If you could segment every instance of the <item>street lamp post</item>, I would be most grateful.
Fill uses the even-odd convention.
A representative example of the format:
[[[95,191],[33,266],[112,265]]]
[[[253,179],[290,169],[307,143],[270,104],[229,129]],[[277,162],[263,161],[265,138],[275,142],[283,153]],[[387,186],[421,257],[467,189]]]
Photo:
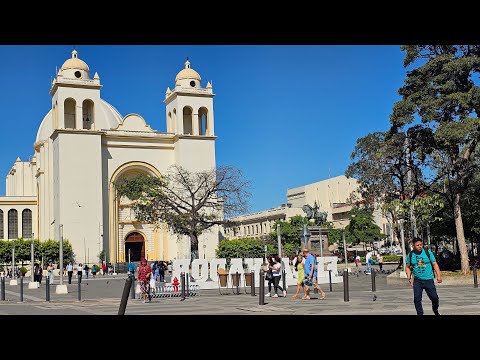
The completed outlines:
[[[282,252],[281,239],[280,223],[277,223],[277,241],[278,251],[278,255],[281,259],[282,256]]]
[[[206,244],[203,244],[204,254],[204,259],[206,259]]]
[[[319,231],[320,245],[320,257],[323,257],[323,245],[322,234],[321,227],[319,227]]]

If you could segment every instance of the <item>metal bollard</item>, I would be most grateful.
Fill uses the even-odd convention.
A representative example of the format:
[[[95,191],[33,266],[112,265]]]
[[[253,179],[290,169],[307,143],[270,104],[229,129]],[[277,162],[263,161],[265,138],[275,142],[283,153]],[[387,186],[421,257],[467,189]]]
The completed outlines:
[[[20,302],[23,302],[23,276],[20,276]]]
[[[0,282],[1,299],[1,301],[5,301],[5,277],[1,277]]]
[[[238,271],[235,273],[236,285],[236,294],[238,295],[240,294],[239,287],[240,275]]]
[[[185,297],[189,297],[190,296],[189,287],[189,273],[184,273],[184,277],[185,281],[184,280],[185,286]]]
[[[50,302],[50,283],[49,278],[46,282],[46,301],[49,302]]]
[[[474,265],[473,270],[474,286],[474,288],[478,288],[477,270],[477,269],[476,265]]]
[[[181,289],[181,301],[184,301],[185,299],[185,273],[183,272],[182,271],[180,275]]]
[[[251,296],[256,296],[255,293],[255,274],[253,270],[251,272]]]
[[[344,301],[347,302],[349,301],[349,294],[348,273],[348,269],[345,269],[343,273],[344,292]]]
[[[372,287],[372,291],[374,295],[373,296],[373,301],[376,301],[377,298],[376,293],[376,285],[375,280],[376,272],[374,268],[373,267],[371,273]]]
[[[81,277],[78,277],[78,301],[81,301]]]
[[[259,305],[264,305],[265,303],[264,299],[265,293],[265,282],[264,271],[262,270],[260,270],[259,285]]]
[[[124,315],[125,313],[126,308],[132,280],[131,278],[127,278],[125,283],[122,295],[120,306],[118,311],[118,315]]]
[[[135,278],[132,276],[129,277],[132,279],[131,284],[131,292],[130,290],[131,294],[130,295],[131,299],[135,299]]]
[[[332,291],[332,270],[329,270],[329,289],[331,293]]]
[[[287,290],[286,279],[286,274],[284,269],[282,272],[283,290],[284,288],[285,292]]]

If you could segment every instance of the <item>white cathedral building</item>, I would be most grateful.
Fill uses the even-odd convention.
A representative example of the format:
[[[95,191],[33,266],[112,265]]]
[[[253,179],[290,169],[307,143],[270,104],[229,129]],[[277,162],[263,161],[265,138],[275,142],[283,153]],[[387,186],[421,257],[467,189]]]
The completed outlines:
[[[174,89],[167,88],[164,102],[166,106],[166,132],[155,131],[139,114],[120,115],[116,108],[101,98],[101,84],[99,75],[95,72],[92,80],[89,66],[78,57],[77,51],[73,50],[72,57],[65,61],[52,82],[50,92],[53,102],[40,124],[34,145],[34,155],[27,161],[17,159],[6,178],[6,197],[0,197],[0,239],[33,238],[43,241],[62,237],[71,242],[77,262],[99,262],[98,254],[104,249],[111,263],[127,261],[129,252],[133,261],[145,257],[149,260],[170,260],[190,257],[189,237],[173,234],[165,224],[159,227],[137,222],[127,200],[116,196],[114,184],[122,178],[142,173],[160,176],[172,165],[179,165],[191,171],[210,170],[216,166],[213,100],[214,95],[210,81],[202,88],[200,75],[190,67],[188,58],[184,68],[176,75]],[[215,227],[199,236],[199,257],[214,258],[221,230]]]

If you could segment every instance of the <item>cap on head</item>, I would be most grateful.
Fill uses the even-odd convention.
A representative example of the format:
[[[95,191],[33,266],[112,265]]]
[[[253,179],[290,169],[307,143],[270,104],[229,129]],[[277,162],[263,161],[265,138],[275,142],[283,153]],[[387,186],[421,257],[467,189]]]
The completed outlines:
[[[146,263],[147,262],[145,258],[142,258],[141,261],[141,263]]]

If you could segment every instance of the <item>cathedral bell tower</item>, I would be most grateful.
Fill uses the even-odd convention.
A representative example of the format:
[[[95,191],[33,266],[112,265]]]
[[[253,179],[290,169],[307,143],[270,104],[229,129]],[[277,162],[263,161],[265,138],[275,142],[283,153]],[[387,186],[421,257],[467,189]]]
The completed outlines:
[[[168,88],[165,95],[167,132],[172,133],[175,146],[175,157],[177,165],[182,166],[192,171],[201,171],[213,168],[215,167],[215,147],[214,122],[213,99],[214,95],[211,83],[209,81],[204,89],[202,86],[200,75],[190,66],[190,62],[187,57],[184,68],[177,74],[173,91]]]
[[[100,91],[101,87],[98,73],[95,73],[93,80],[89,77],[90,70],[88,65],[78,57],[78,52],[74,49],[72,52],[72,57],[64,62],[52,83],[50,93],[52,97],[52,126],[54,130],[58,129],[95,130],[96,109],[100,99]]]
[[[200,75],[190,67],[190,63],[187,57],[184,68],[177,74],[173,91],[167,88],[165,100],[166,108],[167,132],[182,135],[205,136],[214,136],[213,96],[214,96],[211,83],[207,83],[206,88],[202,88]]]

